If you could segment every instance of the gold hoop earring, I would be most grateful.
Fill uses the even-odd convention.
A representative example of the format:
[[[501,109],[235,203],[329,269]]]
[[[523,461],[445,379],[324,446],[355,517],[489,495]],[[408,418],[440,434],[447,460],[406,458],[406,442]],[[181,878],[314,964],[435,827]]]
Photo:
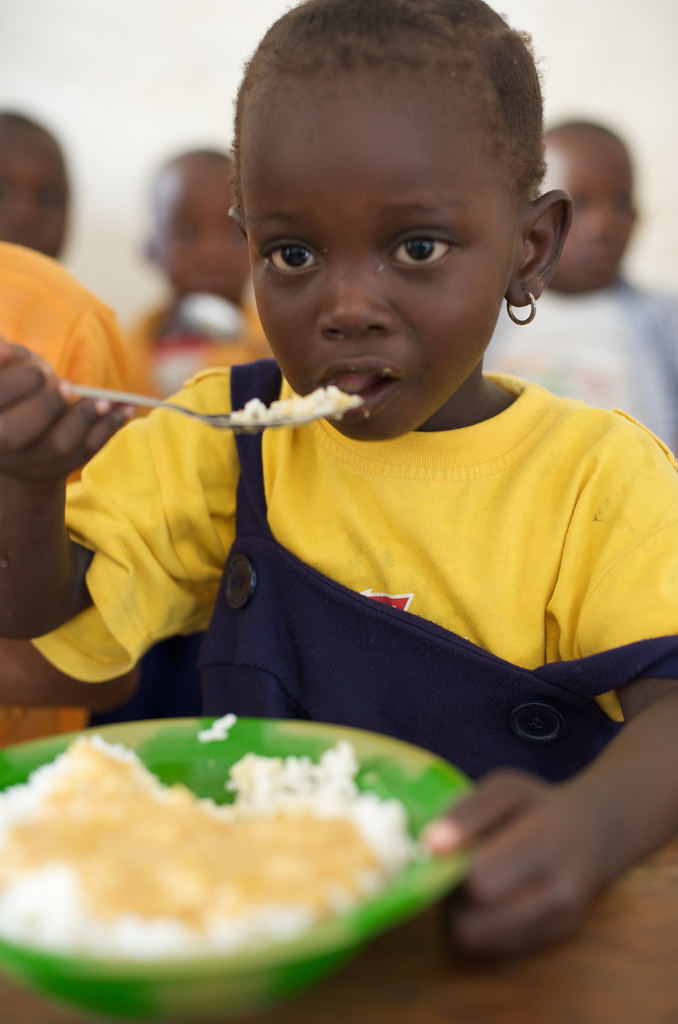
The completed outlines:
[[[513,323],[521,326],[526,325],[532,322],[536,315],[536,301],[534,296],[530,293],[525,293],[529,300],[530,308],[530,314],[524,319],[519,319],[515,314],[512,306],[508,299],[506,301],[507,310],[509,317]]]

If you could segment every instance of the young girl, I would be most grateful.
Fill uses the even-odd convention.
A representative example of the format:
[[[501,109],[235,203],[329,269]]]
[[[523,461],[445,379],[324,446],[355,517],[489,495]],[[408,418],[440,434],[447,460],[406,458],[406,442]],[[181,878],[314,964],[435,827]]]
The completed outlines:
[[[234,437],[165,411],[131,423],[91,462],[69,497],[66,533],[62,479],[115,431],[127,411],[89,402],[69,403],[68,386],[7,347],[0,372],[0,636],[42,636],[37,648],[63,673],[94,682],[126,673],[150,644],[176,632],[210,628],[202,657],[205,712],[311,717],[378,730],[428,746],[477,776],[499,768],[428,834],[434,851],[479,844],[451,932],[467,950],[516,951],[558,938],[573,926],[597,887],[668,837],[678,827],[678,639],[673,636],[678,618],[678,485],[672,457],[651,435],[619,414],[589,408],[511,378],[484,378],[481,361],[504,299],[510,315],[528,320],[556,264],[569,221],[569,196],[561,191],[538,195],[544,161],[539,83],[526,40],[479,0],[307,0],[272,27],[247,68],[236,108],[235,218],[248,239],[258,310],[283,376],[282,396],[332,383],[364,399],[343,421]],[[281,389],[277,364],[265,362],[232,370],[229,400],[237,407],[254,394],[270,401]],[[210,371],[190,384],[180,399],[203,412],[228,409],[229,371]]]

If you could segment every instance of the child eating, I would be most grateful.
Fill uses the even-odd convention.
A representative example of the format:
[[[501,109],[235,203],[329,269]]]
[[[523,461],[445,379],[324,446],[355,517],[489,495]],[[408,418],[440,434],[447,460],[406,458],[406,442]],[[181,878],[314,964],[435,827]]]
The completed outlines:
[[[319,719],[382,731],[427,746],[482,779],[474,793],[429,830],[433,850],[478,845],[451,933],[469,951],[522,951],[568,933],[599,886],[674,833],[677,826],[678,622],[678,481],[672,455],[642,428],[618,414],[587,407],[513,378],[483,376],[481,363],[504,299],[514,316],[530,315],[555,268],[570,220],[570,196],[559,190],[539,194],[544,167],[540,89],[528,42],[479,0],[308,0],[274,24],[246,69],[237,104],[233,215],[248,240],[255,293],[264,330],[277,359],[200,375],[181,396],[193,409],[214,412],[334,384],[364,401],[341,421],[235,437],[162,411],[130,423],[89,463],[64,508],[65,476],[120,426],[115,407],[70,399],[68,386],[6,346],[0,366],[0,635],[32,638],[49,663],[73,678],[93,682],[124,675],[150,645],[170,634],[210,627],[202,653],[204,711]]]

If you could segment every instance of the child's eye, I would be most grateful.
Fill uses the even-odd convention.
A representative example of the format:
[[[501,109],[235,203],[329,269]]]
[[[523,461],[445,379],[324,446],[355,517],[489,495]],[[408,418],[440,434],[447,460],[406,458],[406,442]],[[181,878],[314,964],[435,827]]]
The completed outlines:
[[[38,201],[43,208],[50,209],[61,209],[65,206],[66,200],[65,194],[59,190],[53,189],[46,189],[40,193]]]
[[[435,263],[447,253],[450,247],[448,243],[438,240],[427,238],[413,238],[399,245],[395,252],[395,258],[398,262],[411,265],[424,263],[428,264]]]
[[[278,270],[285,272],[301,269],[306,269],[314,265],[315,259],[310,250],[303,246],[299,245],[287,245],[279,248],[270,253],[269,258],[272,265]]]
[[[629,196],[617,196],[610,199],[610,207],[613,213],[620,215],[625,216],[633,214],[633,205]]]
[[[196,240],[199,233],[195,226],[185,223],[173,225],[170,231],[170,240],[174,243],[180,244],[192,242]]]

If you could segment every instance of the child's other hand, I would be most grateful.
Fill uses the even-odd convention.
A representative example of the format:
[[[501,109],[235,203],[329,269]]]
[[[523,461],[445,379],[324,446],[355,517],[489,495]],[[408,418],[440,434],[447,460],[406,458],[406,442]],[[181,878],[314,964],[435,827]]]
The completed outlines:
[[[502,771],[487,776],[470,796],[456,804],[448,815],[430,824],[423,838],[433,853],[450,853],[468,845],[477,846],[464,886],[449,904],[448,934],[455,945],[469,953],[484,954],[520,953],[566,936],[579,920],[605,873],[600,864],[600,824],[595,815],[587,815],[573,785],[554,785],[518,771]]]
[[[49,365],[37,355],[19,346],[12,345],[0,338],[0,474],[33,482],[44,482],[62,480],[88,460],[130,416],[131,408],[124,406],[113,406],[107,402],[79,401],[71,405],[68,383],[58,379]]]

